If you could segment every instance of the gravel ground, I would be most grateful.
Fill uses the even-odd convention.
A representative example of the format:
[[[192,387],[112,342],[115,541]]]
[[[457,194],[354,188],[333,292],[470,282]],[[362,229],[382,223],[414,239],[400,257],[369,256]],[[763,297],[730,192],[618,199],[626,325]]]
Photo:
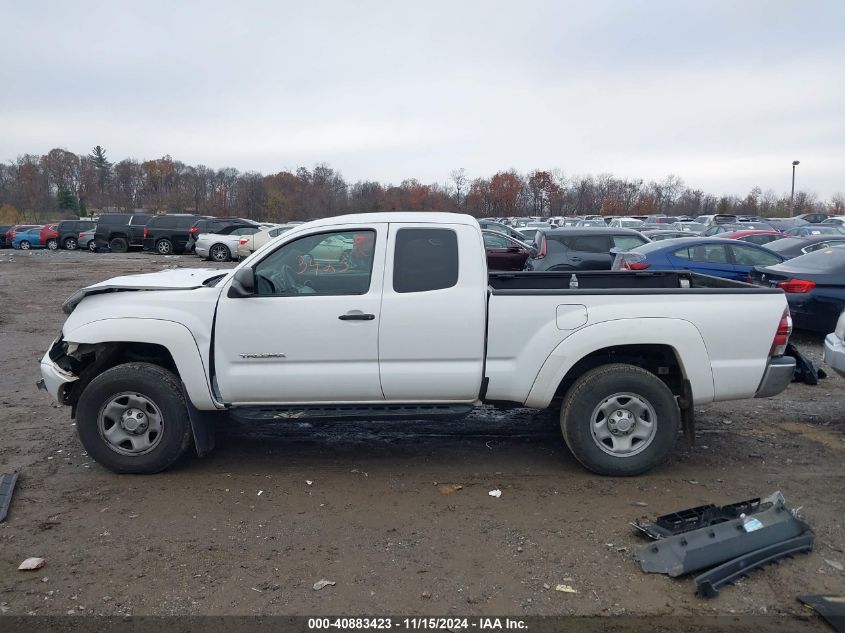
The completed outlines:
[[[680,439],[672,461],[647,475],[628,479],[601,478],[584,471],[563,446],[554,413],[523,409],[505,413],[485,408],[461,422],[353,422],[232,425],[225,430],[214,453],[155,476],[117,476],[101,468],[82,451],[68,411],[34,388],[38,361],[64,321],[59,304],[77,288],[117,275],[199,264],[194,256],[25,252],[0,251],[0,346],[3,350],[0,472],[22,471],[8,520],[0,526],[0,609],[7,614],[359,614],[666,615],[783,614],[812,629],[825,627],[795,600],[798,594],[844,592],[845,538],[845,381],[834,374],[814,387],[795,384],[777,398],[708,405],[698,410],[697,446],[691,449]],[[780,489],[818,534],[814,552],[756,572],[711,601],[695,597],[693,580],[642,574],[631,553],[641,542],[628,522],[705,503],[724,503],[767,494]],[[799,333],[792,340],[814,360],[821,361],[821,337]],[[44,556],[48,565],[36,572],[18,572],[17,565],[28,556]],[[316,592],[311,586],[322,578],[336,583]],[[570,584],[578,593],[554,591],[557,584]],[[499,499],[487,495],[493,488],[503,491]]]

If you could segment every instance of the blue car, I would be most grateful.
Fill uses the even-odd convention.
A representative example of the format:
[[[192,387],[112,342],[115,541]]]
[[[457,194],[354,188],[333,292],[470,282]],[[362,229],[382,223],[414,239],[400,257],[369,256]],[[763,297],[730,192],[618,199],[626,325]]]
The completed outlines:
[[[40,242],[40,235],[41,227],[38,227],[21,232],[17,232],[14,236],[12,242],[12,247],[15,249],[28,250],[32,248],[45,248]]]
[[[757,267],[773,266],[786,260],[783,257],[761,246],[746,242],[716,238],[678,238],[648,243],[626,251],[617,252],[612,270],[685,270],[697,273],[739,281],[748,282],[750,273]]]

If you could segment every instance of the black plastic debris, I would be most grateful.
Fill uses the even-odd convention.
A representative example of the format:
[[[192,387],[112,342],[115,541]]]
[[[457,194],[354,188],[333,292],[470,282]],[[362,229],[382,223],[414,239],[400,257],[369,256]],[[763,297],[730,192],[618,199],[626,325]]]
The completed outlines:
[[[638,549],[635,555],[644,571],[650,573],[664,573],[674,577],[704,570],[711,570],[695,579],[699,592],[706,597],[716,596],[720,587],[733,581],[750,571],[781,558],[812,550],[814,535],[809,526],[785,506],[785,500],[779,491],[764,499],[756,498],[723,506],[705,505],[661,516],[655,522],[646,524],[633,524],[639,531],[652,538],[653,542]]]
[[[799,601],[811,607],[818,613],[839,633],[845,633],[845,597],[841,596],[819,595],[798,596]]]
[[[818,367],[808,358],[797,349],[793,344],[789,343],[786,348],[785,355],[795,358],[796,364],[792,382],[802,382],[809,385],[817,385],[819,380],[827,377],[826,372]]]
[[[0,474],[0,522],[3,522],[7,516],[18,477],[18,473],[15,472],[10,474]]]

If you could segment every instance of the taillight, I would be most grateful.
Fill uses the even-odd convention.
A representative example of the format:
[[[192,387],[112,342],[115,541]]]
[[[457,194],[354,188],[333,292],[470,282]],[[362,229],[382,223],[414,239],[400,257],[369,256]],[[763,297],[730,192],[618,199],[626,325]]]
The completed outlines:
[[[143,236],[145,239],[149,237],[149,232],[147,227],[145,227],[143,232]]]
[[[537,253],[534,257],[534,259],[539,259],[544,258],[547,254],[547,239],[544,235],[541,239],[540,247]]]
[[[623,258],[621,262],[621,270],[631,270],[635,271],[649,269],[650,265],[644,262],[637,261],[633,261],[629,262]]]
[[[189,229],[189,233],[192,234],[194,234],[198,232],[198,227],[193,227]]]
[[[249,240],[249,238],[243,238],[239,240],[239,244],[242,245],[246,244]]]
[[[806,280],[796,279],[790,279],[777,284],[777,287],[788,293],[808,293],[816,286],[815,282]]]
[[[785,353],[787,344],[792,331],[792,320],[787,308],[784,312],[777,329],[770,351],[770,356],[781,356]]]

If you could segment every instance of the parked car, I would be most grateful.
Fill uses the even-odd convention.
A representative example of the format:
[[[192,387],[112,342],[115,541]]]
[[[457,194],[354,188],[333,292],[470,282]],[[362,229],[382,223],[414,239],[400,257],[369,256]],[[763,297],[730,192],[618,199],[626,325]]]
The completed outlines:
[[[795,218],[765,218],[765,222],[771,226],[773,230],[783,231],[798,226],[810,224],[803,219]]]
[[[96,224],[94,227],[78,234],[77,248],[90,251],[88,252],[97,252],[98,248],[95,240]]]
[[[88,231],[96,227],[96,222],[92,220],[67,220],[59,223],[57,229],[58,234],[56,239],[58,248],[69,250],[74,250],[79,246],[78,241],[80,233]]]
[[[820,224],[825,225],[832,225],[841,228],[845,228],[845,216],[830,216]]]
[[[6,230],[5,237],[5,244],[10,247],[11,247],[13,243],[13,239],[16,233],[29,230],[33,228],[41,228],[41,225],[25,224],[19,224],[17,225],[13,225]]]
[[[37,227],[15,232],[12,242],[12,247],[16,249],[27,250],[45,247],[40,241],[40,237],[41,227]]]
[[[669,216],[662,214],[654,214],[652,215],[648,215],[645,221],[646,223],[663,224],[672,224],[680,220],[675,216]]]
[[[736,215],[730,214],[712,214],[708,215],[700,215],[695,218],[695,222],[704,224],[708,226],[716,224],[734,224],[738,223],[738,219]]]
[[[820,223],[822,222],[830,217],[828,214],[820,213],[809,213],[805,214],[801,214],[794,217],[796,218],[812,224]]]
[[[541,271],[558,270],[610,270],[613,259],[612,249],[626,250],[647,243],[648,239],[638,232],[630,229],[605,228],[586,228],[558,229],[540,232],[536,246],[536,253],[526,261],[525,270]]]
[[[220,218],[212,217],[199,216],[195,223],[189,228],[189,240],[185,248],[187,252],[193,251],[197,237],[201,234],[206,233],[225,234],[226,231],[232,228],[258,226],[259,223],[248,219],[233,217]]]
[[[144,228],[153,215],[144,213],[133,214],[125,213],[106,213],[98,216],[94,240],[98,249],[109,249],[115,253],[127,253],[131,248],[143,248]]]
[[[224,262],[239,258],[238,246],[242,237],[256,233],[263,229],[260,225],[250,226],[231,225],[217,233],[201,233],[196,239],[194,246],[194,253],[199,257],[219,262]]]
[[[587,272],[555,274],[487,273],[479,224],[467,215],[428,213],[374,213],[329,218],[296,227],[232,270],[174,269],[107,280],[76,292],[62,306],[69,318],[41,361],[41,385],[57,403],[72,407],[80,440],[91,458],[117,473],[154,473],[168,468],[193,448],[202,455],[213,449],[213,425],[221,413],[243,420],[400,417],[462,417],[485,402],[545,409],[559,404],[563,439],[584,467],[603,475],[636,475],[668,459],[682,425],[692,434],[695,409],[714,401],[771,396],[785,389],[794,375],[795,360],[783,355],[790,331],[786,300],[780,291],[674,272],[639,276]],[[300,265],[331,238],[362,246],[348,266],[316,269]]]
[[[820,249],[841,245],[845,245],[845,235],[836,236],[830,235],[818,235],[820,236],[800,237],[786,237],[769,243],[765,246],[770,250],[777,253],[787,259],[791,259]]]
[[[839,227],[831,225],[815,224],[810,224],[791,228],[785,230],[784,233],[789,236],[808,236],[831,235],[843,235],[845,232]]]
[[[58,250],[58,233],[56,229],[59,223],[53,223],[51,224],[42,225],[39,235],[39,244],[51,250]]]
[[[762,246],[775,241],[780,240],[785,237],[784,233],[778,231],[756,230],[739,230],[719,233],[717,237],[728,239],[732,239],[744,241]]]
[[[497,231],[484,230],[482,231],[485,248],[488,270],[495,271],[522,271],[528,258],[535,250],[523,241],[517,240]]]
[[[718,235],[722,233],[740,231],[763,230],[773,231],[772,227],[764,223],[757,223],[743,222],[745,223],[726,224],[728,223],[714,224],[710,226],[704,231],[703,236],[708,237]]]
[[[11,246],[11,242],[7,243],[6,233],[11,229],[13,225],[0,225],[0,248],[5,248]]]
[[[752,274],[753,281],[760,285],[779,288],[785,292],[794,324],[798,328],[826,334],[834,330],[841,313],[845,307],[845,248],[830,248],[819,250],[797,257],[776,265],[757,267]]]
[[[274,238],[292,229],[298,225],[290,224],[283,224],[261,230],[253,234],[240,237],[238,245],[238,257],[243,258],[247,257]]]
[[[707,229],[707,225],[693,221],[678,221],[671,225],[673,229],[698,234],[703,233]]]
[[[607,227],[606,223],[601,219],[584,219],[579,221],[574,225],[576,228],[597,227]]]
[[[146,223],[143,232],[143,250],[155,252],[161,255],[179,254],[185,252],[190,236],[190,231],[199,217],[193,214],[163,214],[154,216]]]
[[[696,235],[690,232],[674,230],[651,229],[649,230],[641,231],[641,234],[652,241],[659,241],[668,239],[683,238],[696,237]],[[666,226],[673,226],[671,225],[663,225]]]
[[[824,343],[824,350],[823,354],[824,362],[841,376],[845,378],[845,311],[843,311],[838,320],[834,331],[826,336]]]
[[[684,270],[739,281],[748,281],[749,275],[755,266],[764,266],[777,264],[783,262],[784,258],[762,246],[717,238],[682,238],[649,243],[627,251],[617,253],[613,265],[613,270]]]
[[[480,221],[479,224],[483,230],[491,230],[499,232],[518,240],[524,241],[520,230],[515,229],[502,223],[489,221]],[[523,228],[529,228],[527,226]]]
[[[608,225],[611,228],[629,228],[633,229],[638,227],[642,225],[644,221],[636,219],[625,217],[618,218],[612,219]]]
[[[517,231],[520,235],[519,241],[521,241],[527,244],[533,244],[538,233],[540,229],[534,228],[522,228]]]

